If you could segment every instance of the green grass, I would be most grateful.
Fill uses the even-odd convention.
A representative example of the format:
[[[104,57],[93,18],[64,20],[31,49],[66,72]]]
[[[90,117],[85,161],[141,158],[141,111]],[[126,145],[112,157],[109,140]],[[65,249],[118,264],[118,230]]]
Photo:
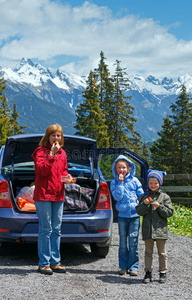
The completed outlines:
[[[192,238],[192,207],[188,207],[180,205],[173,205],[174,207],[174,213],[172,217],[168,218],[168,229],[174,234],[179,235],[183,235],[188,236]]]

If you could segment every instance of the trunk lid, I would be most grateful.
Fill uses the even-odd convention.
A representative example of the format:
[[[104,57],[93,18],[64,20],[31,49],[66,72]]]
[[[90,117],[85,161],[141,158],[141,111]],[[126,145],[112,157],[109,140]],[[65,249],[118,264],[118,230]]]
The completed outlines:
[[[6,142],[5,147],[2,163],[2,168],[8,170],[8,172],[14,174],[14,168],[21,165],[21,164],[29,162],[33,162],[32,153],[37,148],[40,141],[44,134],[23,134],[9,137]],[[93,168],[97,168],[96,153],[96,141],[88,138],[77,136],[64,135],[65,144],[64,145],[64,149],[66,152],[69,166],[73,164],[78,164],[90,168],[92,172],[91,172],[93,177]]]

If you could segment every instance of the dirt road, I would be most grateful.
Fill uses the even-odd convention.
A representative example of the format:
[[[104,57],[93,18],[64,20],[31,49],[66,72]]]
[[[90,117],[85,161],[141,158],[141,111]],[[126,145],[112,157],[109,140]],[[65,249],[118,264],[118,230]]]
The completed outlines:
[[[10,300],[15,299],[19,300],[34,299],[49,299],[58,300],[63,299],[67,300],[82,299],[100,300],[109,299],[153,300],[157,300],[168,299],[173,300],[192,299],[192,238],[181,236],[176,236],[170,233],[167,246],[169,270],[167,283],[163,284],[158,284],[158,266],[157,253],[155,248],[154,263],[153,282],[147,285],[142,284],[144,261],[143,257],[144,253],[144,244],[140,237],[139,243],[140,261],[140,271],[138,277],[130,277],[129,275],[121,276],[117,275],[118,265],[118,234],[117,223],[114,223],[112,244],[108,256],[104,259],[95,258],[90,251],[89,246],[65,245],[61,246],[62,262],[67,268],[67,274],[54,274],[51,276],[42,275],[37,272],[38,259],[37,254],[36,245],[9,245],[0,248],[0,276],[1,298]]]

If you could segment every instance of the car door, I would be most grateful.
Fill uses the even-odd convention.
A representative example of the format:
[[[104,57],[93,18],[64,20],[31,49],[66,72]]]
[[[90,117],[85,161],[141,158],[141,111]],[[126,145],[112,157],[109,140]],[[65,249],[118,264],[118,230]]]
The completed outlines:
[[[135,153],[129,150],[122,148],[110,148],[106,149],[104,148],[100,148],[102,149],[97,149],[97,156],[99,172],[101,171],[101,173],[103,178],[107,183],[110,190],[110,185],[111,181],[114,179],[112,172],[112,166],[114,162],[119,155],[124,155],[130,159],[135,165],[135,176],[139,179],[142,184],[144,190],[146,190],[147,186],[147,181],[148,165],[147,161]],[[113,212],[114,218],[114,222],[117,218],[118,213],[115,208],[115,201],[111,194]]]

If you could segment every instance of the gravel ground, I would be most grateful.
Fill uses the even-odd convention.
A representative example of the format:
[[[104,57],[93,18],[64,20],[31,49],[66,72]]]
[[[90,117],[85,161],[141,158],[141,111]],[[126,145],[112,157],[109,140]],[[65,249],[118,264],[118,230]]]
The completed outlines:
[[[138,277],[131,277],[128,275],[120,276],[117,274],[118,266],[118,225],[114,222],[112,244],[108,256],[104,259],[95,258],[90,251],[89,246],[79,245],[62,245],[61,249],[62,263],[67,267],[67,274],[57,274],[55,273],[51,276],[43,275],[37,272],[38,257],[37,256],[36,245],[19,245],[11,244],[0,247],[0,277],[1,299],[16,299],[20,300],[33,299],[55,299],[76,300],[93,299],[111,299],[127,299],[148,300],[152,298],[156,300],[161,299],[192,299],[192,240],[188,237],[174,235],[169,232],[169,240],[167,244],[168,260],[169,270],[167,283],[163,284],[159,284],[158,279],[158,261],[156,248],[155,247],[154,260],[153,282],[149,284],[143,284],[142,279],[144,275],[143,266],[144,268],[144,244],[140,237],[139,243],[140,259],[140,271]]]

